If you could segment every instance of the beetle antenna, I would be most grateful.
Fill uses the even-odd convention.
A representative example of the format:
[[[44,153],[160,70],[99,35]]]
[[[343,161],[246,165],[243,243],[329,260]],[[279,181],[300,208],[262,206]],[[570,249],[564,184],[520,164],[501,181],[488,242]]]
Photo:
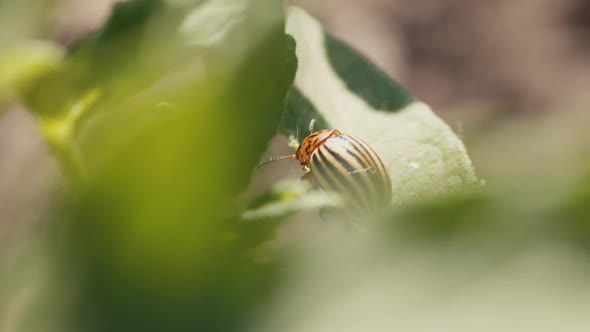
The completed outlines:
[[[257,166],[258,167],[269,163],[278,161],[286,159],[296,159],[296,155],[295,154],[291,154],[289,155],[275,156],[271,156],[261,161]]]
[[[316,121],[315,117],[314,119],[311,120],[309,126],[309,133],[312,133],[313,131],[314,126]]]

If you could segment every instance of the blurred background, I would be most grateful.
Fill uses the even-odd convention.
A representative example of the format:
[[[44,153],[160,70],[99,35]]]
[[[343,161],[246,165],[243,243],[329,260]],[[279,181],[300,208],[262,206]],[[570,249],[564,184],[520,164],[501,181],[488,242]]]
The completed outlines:
[[[326,29],[371,59],[419,100],[424,101],[463,138],[478,174],[486,183],[486,192],[503,197],[468,212],[460,202],[426,211],[450,220],[478,219],[498,221],[499,226],[470,229],[464,236],[453,233],[451,241],[416,247],[413,238],[396,239],[393,248],[384,249],[370,240],[353,240],[350,248],[311,260],[299,275],[300,281],[276,294],[277,312],[260,314],[262,331],[357,331],[366,329],[339,318],[354,316],[354,312],[374,312],[367,320],[377,329],[387,325],[387,316],[394,312],[402,330],[504,331],[515,330],[555,331],[562,328],[569,331],[588,331],[588,252],[590,164],[590,111],[590,2],[583,0],[499,0],[494,2],[413,0],[293,0],[322,22]],[[0,115],[0,271],[5,281],[27,253],[37,251],[26,241],[46,232],[46,217],[55,207],[52,199],[61,189],[62,172],[38,130],[34,117],[20,105],[12,103]],[[3,38],[11,34],[47,38],[67,46],[88,32],[101,28],[115,0],[63,0],[49,10],[40,5],[24,9],[23,16],[5,17],[10,1],[0,1],[0,18],[18,33],[2,31]],[[18,331],[9,323],[17,320],[35,287],[34,279],[2,313],[5,331]],[[530,238],[526,224],[553,222],[542,229],[543,240],[523,249]],[[256,180],[267,185],[286,175],[293,176],[291,169],[269,175],[256,174]],[[387,290],[392,297],[372,302],[383,290],[382,286],[393,279],[406,286]],[[308,241],[313,254],[326,238],[347,239],[347,235],[329,234]],[[464,254],[470,246],[489,248],[490,255]],[[37,21],[34,31],[22,31],[23,17]],[[286,141],[279,139],[268,153],[284,153]],[[575,244],[574,249],[551,241],[562,237]],[[409,220],[429,219],[418,212],[405,217]],[[513,256],[498,248],[509,241]],[[334,258],[333,269],[317,267]],[[307,297],[321,296],[315,306]],[[520,223],[517,232],[505,224]],[[361,280],[363,286],[344,292]],[[294,314],[299,307],[313,308]],[[354,272],[358,269],[366,272],[363,276]],[[297,242],[300,232],[289,241]],[[311,311],[320,308],[325,315]],[[382,252],[396,252],[386,257]],[[407,301],[398,299],[402,293]]]
[[[484,4],[461,0],[447,1],[381,1],[377,0],[357,1],[301,1],[299,3],[307,8],[325,23],[328,29],[363,51],[410,91],[440,112],[475,102],[489,105],[499,113],[546,112],[563,105],[565,100],[585,98],[585,88],[588,84],[589,18],[590,9],[587,2],[581,0],[551,1],[496,1]]]

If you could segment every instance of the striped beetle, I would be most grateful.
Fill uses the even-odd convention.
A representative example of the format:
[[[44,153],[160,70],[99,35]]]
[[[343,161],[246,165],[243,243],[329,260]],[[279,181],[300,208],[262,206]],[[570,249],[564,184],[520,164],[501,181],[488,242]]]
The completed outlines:
[[[333,129],[326,129],[313,132],[313,120],[310,126],[310,134],[301,143],[297,149],[295,154],[271,158],[263,163],[291,158],[299,161],[305,173],[302,178],[314,181],[322,190],[336,192],[340,194],[345,200],[347,210],[363,215],[379,211],[390,204],[392,197],[391,180],[383,163],[373,149],[366,143],[360,139]]]

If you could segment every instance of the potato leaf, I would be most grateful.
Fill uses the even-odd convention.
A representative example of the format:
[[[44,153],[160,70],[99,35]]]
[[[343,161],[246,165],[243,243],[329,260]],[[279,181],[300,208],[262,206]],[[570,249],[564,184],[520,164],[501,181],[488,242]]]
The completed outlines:
[[[396,83],[389,79],[383,72],[345,44],[326,33],[317,21],[300,8],[292,7],[288,10],[287,31],[296,38],[299,67],[295,81],[295,88],[291,90],[289,101],[281,129],[299,140],[307,134],[309,121],[313,118],[319,119],[320,127],[328,126],[361,138],[371,145],[384,161],[392,178],[395,203],[459,191],[478,183],[475,173],[462,141],[452,131],[426,104],[415,100]]]

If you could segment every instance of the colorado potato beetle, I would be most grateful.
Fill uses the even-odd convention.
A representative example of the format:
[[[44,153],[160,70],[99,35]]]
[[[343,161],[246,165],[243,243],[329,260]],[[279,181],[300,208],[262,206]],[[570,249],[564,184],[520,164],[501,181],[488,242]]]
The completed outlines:
[[[392,197],[392,191],[391,180],[381,159],[369,145],[360,139],[351,135],[345,134],[335,129],[326,129],[313,132],[304,139],[297,149],[295,154],[272,158],[268,162],[290,158],[299,161],[305,173],[302,178],[311,180],[317,184],[322,190],[335,192],[341,195],[345,200],[347,209],[363,214],[374,212],[382,209],[390,204]],[[309,129],[312,131],[312,124]]]

